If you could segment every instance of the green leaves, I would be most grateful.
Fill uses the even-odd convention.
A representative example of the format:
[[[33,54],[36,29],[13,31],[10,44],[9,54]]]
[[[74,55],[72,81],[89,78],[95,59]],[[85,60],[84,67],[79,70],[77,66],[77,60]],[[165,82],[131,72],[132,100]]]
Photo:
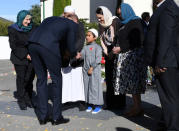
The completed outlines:
[[[8,29],[7,31],[8,26],[12,24],[14,22],[11,22],[2,18],[0,18],[0,36],[7,36],[8,34]]]
[[[41,10],[40,5],[32,5],[32,8],[29,10],[32,15],[32,19],[34,24],[36,25],[40,25],[41,21]]]

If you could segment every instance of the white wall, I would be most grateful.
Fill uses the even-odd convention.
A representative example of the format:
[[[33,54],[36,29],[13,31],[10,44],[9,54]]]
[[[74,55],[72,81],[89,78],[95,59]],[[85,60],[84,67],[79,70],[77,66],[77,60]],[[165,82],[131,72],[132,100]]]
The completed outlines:
[[[151,16],[153,12],[152,9],[152,3],[153,5],[152,0],[123,0],[124,2],[130,4],[134,10],[136,14],[136,15],[140,17],[143,12],[149,12]]]
[[[10,54],[11,50],[9,46],[9,38],[5,36],[0,36],[0,59],[10,59]]]
[[[85,18],[89,19],[90,17],[90,1],[92,0],[71,0],[71,5],[75,8],[76,14],[77,14],[79,18]]]
[[[53,0],[46,0],[48,1],[44,1],[45,7],[45,18],[49,17],[53,15]],[[40,3],[41,7],[41,22],[43,19],[43,2]]]

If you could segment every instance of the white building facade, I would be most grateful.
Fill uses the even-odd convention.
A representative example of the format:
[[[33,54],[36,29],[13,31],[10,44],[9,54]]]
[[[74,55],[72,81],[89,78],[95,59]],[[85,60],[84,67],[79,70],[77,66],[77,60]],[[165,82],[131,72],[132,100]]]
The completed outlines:
[[[117,0],[71,0],[71,4],[76,10],[76,14],[77,14],[79,18],[83,18],[87,19],[91,21],[96,21],[95,11],[98,6],[105,6],[109,8],[113,14],[114,16],[117,4]],[[128,3],[132,6],[137,16],[142,16],[140,15],[144,12],[150,12],[151,15],[152,13],[152,0],[123,0],[123,2]],[[48,1],[41,2],[41,14],[43,14],[44,9],[45,11],[45,18],[53,15],[53,0],[46,0]],[[41,15],[42,21],[43,19],[43,15]],[[44,7],[43,9],[43,4],[45,5]]]
[[[9,44],[9,37],[7,36],[0,36],[0,59],[10,59],[10,55],[11,51]]]

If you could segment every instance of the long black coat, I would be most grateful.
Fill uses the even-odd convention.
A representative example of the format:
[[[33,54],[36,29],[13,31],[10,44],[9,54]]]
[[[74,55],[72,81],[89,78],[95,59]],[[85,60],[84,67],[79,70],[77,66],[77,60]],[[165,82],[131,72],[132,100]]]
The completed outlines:
[[[137,48],[142,47],[144,39],[144,34],[142,25],[141,20],[142,19],[135,19],[130,21],[126,24],[120,28],[116,34],[114,43],[117,43],[121,49],[121,52],[126,52],[135,48]]]
[[[163,67],[178,67],[179,65],[179,17],[179,11],[177,5],[172,1],[174,0],[166,0],[161,6],[157,8],[150,20],[149,25],[148,33],[147,34],[144,45],[145,49],[145,59],[148,65]]]
[[[35,28],[34,26],[30,32],[25,32],[19,31],[14,28],[11,26],[8,27],[8,32],[9,40],[10,48],[12,49],[10,59],[13,64],[20,65],[28,65],[27,55],[28,53],[27,47],[25,46],[26,42],[28,42],[29,37],[31,33],[35,30],[36,26]]]

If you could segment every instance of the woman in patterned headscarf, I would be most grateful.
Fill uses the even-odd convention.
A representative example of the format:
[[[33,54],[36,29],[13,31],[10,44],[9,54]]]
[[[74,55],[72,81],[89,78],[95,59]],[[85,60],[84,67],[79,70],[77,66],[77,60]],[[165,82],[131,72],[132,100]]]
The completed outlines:
[[[141,106],[141,93],[145,93],[146,79],[146,75],[147,69],[144,63],[144,52],[142,46],[143,44],[144,34],[142,25],[141,20],[138,16],[136,16],[132,8],[129,4],[122,3],[117,9],[117,12],[122,21],[121,21],[124,25],[120,28],[114,41],[119,44],[120,50],[119,52],[113,51],[114,54],[119,54],[118,57],[117,68],[116,72],[117,76],[114,83],[115,93],[116,95],[121,94],[125,94],[127,93],[132,94],[133,102],[134,103],[131,109],[125,114],[130,117],[133,116],[137,116],[143,114],[143,110]]]
[[[21,110],[26,110],[27,108],[27,106],[32,107],[31,99],[32,95],[33,87],[33,82],[35,74],[31,63],[31,58],[26,47],[25,48],[25,43],[29,41],[28,40],[30,34],[34,28],[33,24],[31,19],[32,17],[29,11],[25,10],[23,10],[19,12],[17,16],[17,22],[8,27],[9,42],[10,44],[11,51],[11,55],[10,59],[11,61],[14,65],[16,73],[16,82],[17,92],[14,94],[18,101],[18,104]]]
[[[107,89],[106,96],[106,101],[107,107],[108,109],[121,108],[125,106],[125,95],[117,95],[119,96],[114,95],[114,89],[113,84],[114,86],[113,80],[115,77],[114,71],[113,71],[116,66],[114,60],[116,59],[117,55],[114,55],[112,51],[113,48],[118,49],[117,44],[116,46],[113,42],[114,40],[114,36],[115,36],[117,31],[121,25],[121,23],[117,16],[112,16],[112,14],[111,12],[107,7],[103,6],[99,6],[96,10],[96,15],[98,20],[99,26],[99,32],[101,44],[103,51],[105,55],[105,61],[106,59],[105,68],[106,85]]]

